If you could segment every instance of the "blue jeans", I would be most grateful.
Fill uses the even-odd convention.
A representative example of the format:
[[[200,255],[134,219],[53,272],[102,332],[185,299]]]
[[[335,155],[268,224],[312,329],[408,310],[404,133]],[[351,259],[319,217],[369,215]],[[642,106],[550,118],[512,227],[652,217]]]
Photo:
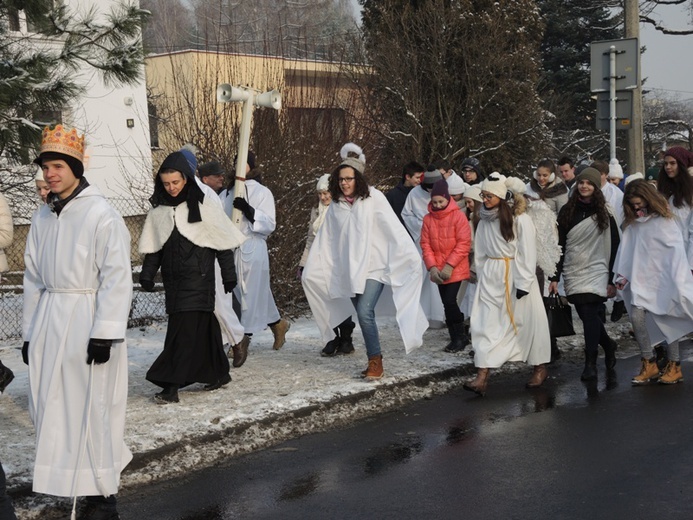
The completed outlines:
[[[375,318],[375,307],[384,287],[382,283],[372,279],[367,279],[363,294],[358,294],[351,298],[352,303],[356,310],[359,323],[364,340],[368,357],[380,355],[381,351],[380,346],[379,335]]]

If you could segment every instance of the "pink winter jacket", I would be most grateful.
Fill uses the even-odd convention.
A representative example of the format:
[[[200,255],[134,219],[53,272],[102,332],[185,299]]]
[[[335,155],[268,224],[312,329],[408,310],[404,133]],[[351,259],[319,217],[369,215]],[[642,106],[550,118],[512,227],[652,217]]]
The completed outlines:
[[[447,263],[454,268],[451,276],[445,283],[452,283],[467,279],[470,275],[468,260],[471,246],[471,229],[465,214],[459,208],[452,199],[445,209],[438,211],[431,211],[431,203],[428,207],[429,213],[424,216],[420,242],[424,262],[428,271],[434,266],[441,270]]]

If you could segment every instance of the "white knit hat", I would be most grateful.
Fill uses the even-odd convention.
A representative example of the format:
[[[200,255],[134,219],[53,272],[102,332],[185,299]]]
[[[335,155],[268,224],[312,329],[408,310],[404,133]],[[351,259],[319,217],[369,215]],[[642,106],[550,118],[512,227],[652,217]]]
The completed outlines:
[[[481,183],[481,191],[483,191],[495,195],[501,199],[505,200],[508,190],[506,183],[507,178],[503,175],[497,172],[493,172]]]
[[[477,185],[473,185],[468,188],[464,193],[464,197],[473,200],[480,202],[483,202],[483,199],[481,197],[481,189],[478,184]]]
[[[464,194],[469,187],[469,185],[463,181],[459,175],[454,174],[447,177],[448,189],[450,195],[457,195]]]
[[[330,174],[323,174],[318,180],[316,187],[316,191],[328,191],[329,189],[329,182]]]
[[[43,171],[42,167],[38,167],[37,172],[35,176],[35,181],[40,181],[45,182],[45,180],[43,175]]]
[[[637,180],[644,180],[644,176],[641,172],[637,172],[635,173],[630,175],[626,177],[625,184],[626,185],[627,185],[631,182]]]
[[[614,179],[623,179],[624,176],[622,167],[620,165],[618,159],[614,158],[610,160],[608,177]]]

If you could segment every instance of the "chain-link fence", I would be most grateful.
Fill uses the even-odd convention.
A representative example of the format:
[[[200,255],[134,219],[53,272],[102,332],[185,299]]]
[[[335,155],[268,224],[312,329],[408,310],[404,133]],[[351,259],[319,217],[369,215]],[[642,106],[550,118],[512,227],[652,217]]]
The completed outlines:
[[[30,226],[27,224],[15,225],[13,243],[5,250],[10,270],[2,275],[0,286],[0,340],[20,338],[22,333],[24,252],[27,235]],[[119,198],[108,200],[123,217],[131,237],[131,257],[133,269],[133,281],[136,282],[141,265],[141,258],[137,251],[137,246],[146,214],[147,202]],[[128,326],[136,326],[165,318],[165,309],[164,294],[160,283],[157,283],[157,290],[152,293],[140,291],[138,284],[134,283],[134,290]]]

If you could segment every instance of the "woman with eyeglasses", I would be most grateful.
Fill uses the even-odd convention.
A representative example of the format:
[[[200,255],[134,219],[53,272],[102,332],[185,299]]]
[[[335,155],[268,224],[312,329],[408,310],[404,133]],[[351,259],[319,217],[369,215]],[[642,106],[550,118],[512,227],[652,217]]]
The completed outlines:
[[[429,325],[419,303],[422,280],[421,259],[413,242],[383,194],[378,190],[369,186],[364,175],[365,157],[360,147],[348,142],[341,150],[343,162],[332,172],[328,185],[333,200],[317,233],[306,262],[302,279],[307,298],[324,340],[329,342],[334,336],[333,329],[351,315],[355,308],[366,348],[369,366],[360,374],[368,380],[382,379],[384,372],[378,330],[375,320],[375,307],[385,285],[391,285],[398,326],[407,352],[421,345],[423,333]]]
[[[612,282],[614,261],[619,243],[619,233],[616,221],[610,212],[601,188],[601,173],[589,166],[578,175],[570,199],[558,214],[559,244],[563,251],[549,286],[549,293],[558,293],[558,279],[563,275],[566,294],[569,302],[573,304],[584,326],[585,354],[585,363],[581,381],[596,381],[598,376],[596,364],[600,344],[604,350],[607,378],[613,381],[615,377],[616,352],[617,343],[609,337],[599,316],[601,306],[606,300],[616,295],[616,290]]]
[[[632,380],[633,385],[642,385],[654,380],[664,384],[673,384],[683,381],[680,363],[679,339],[693,331],[693,279],[680,232],[666,200],[654,187],[644,180],[637,180],[627,184],[624,196],[624,215],[623,234],[614,267],[616,288],[622,293],[633,327],[633,332],[641,350],[641,371]],[[663,341],[667,343],[667,365],[661,376],[652,348]]]
[[[541,386],[547,377],[546,363],[550,361],[550,342],[547,318],[535,274],[536,260],[535,228],[530,218],[525,212],[524,184],[519,179],[494,172],[481,185],[482,206],[475,222],[475,259],[478,283],[470,320],[470,327],[477,371],[476,378],[464,384],[464,388],[481,396],[485,395],[490,371],[510,361],[522,361],[534,366],[533,375],[526,385],[530,389]]]

